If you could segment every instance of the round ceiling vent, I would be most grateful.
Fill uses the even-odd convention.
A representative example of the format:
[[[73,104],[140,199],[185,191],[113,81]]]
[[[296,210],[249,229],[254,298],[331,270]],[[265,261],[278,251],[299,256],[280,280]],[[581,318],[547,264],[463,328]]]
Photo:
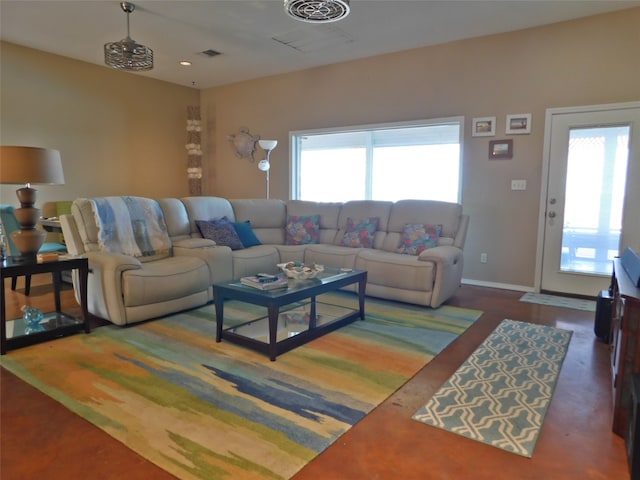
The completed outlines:
[[[285,0],[283,4],[288,15],[298,20],[311,23],[330,23],[341,19],[347,16],[350,11],[349,0]]]

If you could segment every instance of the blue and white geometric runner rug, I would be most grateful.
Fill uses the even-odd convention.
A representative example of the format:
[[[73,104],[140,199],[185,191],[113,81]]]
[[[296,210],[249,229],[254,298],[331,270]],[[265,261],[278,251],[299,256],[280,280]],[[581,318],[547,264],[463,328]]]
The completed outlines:
[[[531,457],[573,332],[561,329],[505,319],[425,405],[412,417],[416,420],[526,457]]]

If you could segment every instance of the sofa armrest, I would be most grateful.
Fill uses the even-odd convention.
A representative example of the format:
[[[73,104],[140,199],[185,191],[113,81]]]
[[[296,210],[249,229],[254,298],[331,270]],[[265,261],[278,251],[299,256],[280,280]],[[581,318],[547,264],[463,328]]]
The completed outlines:
[[[418,257],[418,261],[430,261],[443,264],[456,262],[462,254],[462,250],[453,246],[438,246],[433,248],[429,248],[420,253]]]
[[[231,248],[224,246],[217,246],[214,241],[206,239],[196,238],[191,238],[177,241],[173,243],[173,254],[176,256],[193,256],[201,259],[208,265],[210,282],[211,285],[218,283],[227,282],[232,280],[231,274],[233,270],[232,264],[233,260]]]
[[[127,322],[122,301],[123,296],[122,287],[122,275],[124,271],[142,268],[142,263],[133,257],[120,254],[101,252],[85,252],[82,256],[88,259],[89,266],[88,289],[88,308],[90,313],[100,318],[107,318],[115,324],[123,325]],[[77,286],[77,272],[73,272],[73,280],[76,299],[79,303],[79,290]]]
[[[423,251],[418,257],[418,261],[429,261],[435,263],[435,278],[432,296],[430,305],[435,308],[439,306],[448,298],[454,294],[459,287],[462,278],[463,258],[463,251],[459,248],[452,246],[440,246]]]
[[[88,259],[90,269],[94,271],[107,272],[116,275],[120,275],[123,271],[142,268],[142,263],[134,257],[116,253],[100,252],[85,252],[84,256]]]
[[[69,214],[64,214],[59,217],[60,222],[68,253],[74,255],[81,255],[85,253],[84,246],[75,220],[73,216]]]
[[[176,248],[187,249],[193,249],[211,247],[216,245],[215,241],[209,239],[201,238],[189,238],[185,239],[179,240],[173,242],[174,251]]]

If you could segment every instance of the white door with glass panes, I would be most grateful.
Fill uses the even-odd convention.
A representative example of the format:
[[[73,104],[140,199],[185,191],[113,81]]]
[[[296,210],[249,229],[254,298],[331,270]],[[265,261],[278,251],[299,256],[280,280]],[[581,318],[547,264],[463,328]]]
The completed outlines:
[[[638,250],[640,245],[640,101],[632,103],[574,108],[552,109],[547,111],[545,139],[545,155],[546,187],[541,200],[541,232],[542,240],[538,258],[540,274],[539,287],[543,291],[592,296],[609,286],[612,269],[612,260],[628,246]]]

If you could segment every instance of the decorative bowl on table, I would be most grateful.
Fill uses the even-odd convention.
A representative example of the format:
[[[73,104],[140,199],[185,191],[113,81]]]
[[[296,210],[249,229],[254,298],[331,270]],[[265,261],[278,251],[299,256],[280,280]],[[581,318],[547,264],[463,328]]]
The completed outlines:
[[[288,278],[300,280],[315,278],[318,274],[324,270],[324,266],[315,264],[309,266],[299,262],[288,262],[286,263],[278,264],[278,266]]]

